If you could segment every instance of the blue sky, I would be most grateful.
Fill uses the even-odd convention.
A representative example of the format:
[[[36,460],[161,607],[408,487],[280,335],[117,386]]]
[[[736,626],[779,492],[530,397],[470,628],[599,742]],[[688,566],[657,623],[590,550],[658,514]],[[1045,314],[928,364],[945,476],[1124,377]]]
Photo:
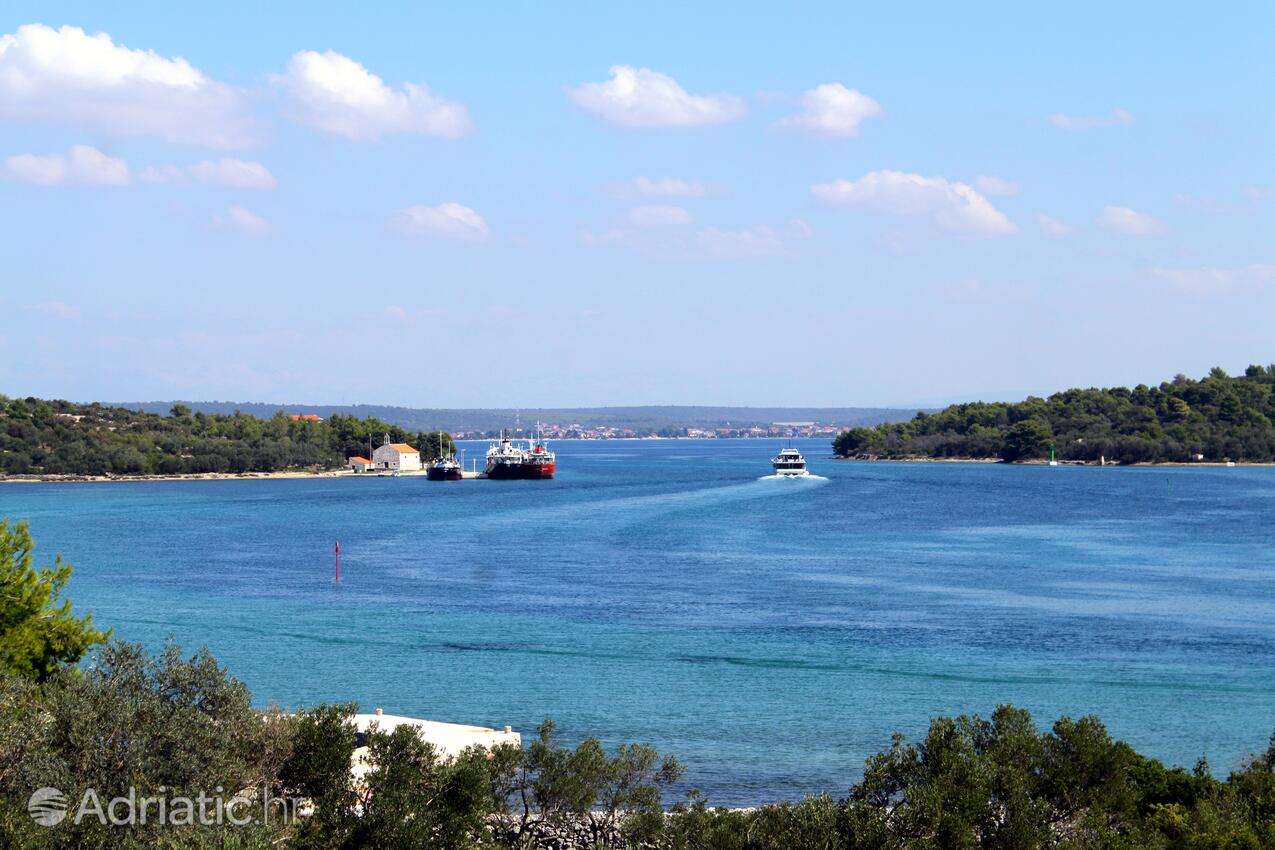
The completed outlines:
[[[887,405],[1020,396],[1076,386],[1127,384],[1275,360],[1275,95],[1275,7],[1123,4],[803,4],[498,5],[493,6],[217,4],[196,12],[169,4],[7,3],[0,12],[0,303],[0,391],[84,400],[173,398],[484,407],[625,404]]]

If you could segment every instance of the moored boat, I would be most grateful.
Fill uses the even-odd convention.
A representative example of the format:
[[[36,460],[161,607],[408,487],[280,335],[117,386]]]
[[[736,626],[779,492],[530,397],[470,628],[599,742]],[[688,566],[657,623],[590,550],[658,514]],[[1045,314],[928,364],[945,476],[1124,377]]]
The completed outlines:
[[[547,446],[543,439],[513,441],[502,431],[499,441],[491,442],[486,455],[486,474],[489,479],[502,480],[537,480],[552,479],[556,472],[556,455]]]
[[[426,471],[427,480],[434,481],[457,481],[462,480],[462,466],[457,460],[454,453],[450,452],[443,455],[443,432],[439,431],[439,448],[440,456],[428,465]]]
[[[462,467],[453,456],[447,456],[431,463],[428,467],[426,473],[427,480],[434,481],[457,481],[462,479]]]
[[[556,470],[556,455],[547,448],[542,441],[537,440],[528,453],[524,460],[523,465],[524,478],[531,479],[550,479],[554,477]]]

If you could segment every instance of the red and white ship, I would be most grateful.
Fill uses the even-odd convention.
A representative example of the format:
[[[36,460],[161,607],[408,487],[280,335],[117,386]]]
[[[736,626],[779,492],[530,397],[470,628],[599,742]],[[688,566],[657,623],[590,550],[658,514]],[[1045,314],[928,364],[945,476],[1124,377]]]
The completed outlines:
[[[556,469],[556,456],[538,435],[534,440],[512,440],[502,431],[500,439],[491,443],[486,454],[486,473],[488,478],[502,480],[528,480],[553,479]]]

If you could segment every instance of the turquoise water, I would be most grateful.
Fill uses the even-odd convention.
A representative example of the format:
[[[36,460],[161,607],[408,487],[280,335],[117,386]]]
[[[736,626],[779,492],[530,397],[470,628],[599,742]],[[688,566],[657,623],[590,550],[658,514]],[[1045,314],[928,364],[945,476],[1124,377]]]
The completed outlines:
[[[1028,706],[1042,720],[1094,712],[1143,752],[1188,765],[1205,753],[1218,773],[1267,743],[1275,717],[1275,469],[1119,469],[844,463],[828,460],[826,442],[799,443],[822,479],[763,480],[775,441],[559,442],[559,477],[552,482],[443,482],[386,478],[0,486],[0,515],[30,518],[42,556],[59,550],[76,565],[71,597],[122,637],[157,646],[170,634],[190,650],[204,643],[250,686],[260,704],[350,700],[395,713],[532,730],[543,717],[554,717],[569,741],[593,732],[607,742],[643,741],[678,755],[713,802],[739,804],[845,789],[895,729],[919,734],[931,714],[990,711],[999,701]],[[342,584],[332,586],[332,545],[342,545]]]

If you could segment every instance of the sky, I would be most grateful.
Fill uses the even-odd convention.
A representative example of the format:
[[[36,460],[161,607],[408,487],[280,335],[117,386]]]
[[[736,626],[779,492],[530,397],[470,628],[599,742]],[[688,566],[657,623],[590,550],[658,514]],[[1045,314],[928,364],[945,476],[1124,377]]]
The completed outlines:
[[[538,407],[655,404],[881,406],[1018,398],[1078,386],[1133,385],[1275,361],[1275,4],[1012,3],[274,4],[73,3],[7,1],[0,10],[0,393],[86,401],[176,399],[459,407]]]

